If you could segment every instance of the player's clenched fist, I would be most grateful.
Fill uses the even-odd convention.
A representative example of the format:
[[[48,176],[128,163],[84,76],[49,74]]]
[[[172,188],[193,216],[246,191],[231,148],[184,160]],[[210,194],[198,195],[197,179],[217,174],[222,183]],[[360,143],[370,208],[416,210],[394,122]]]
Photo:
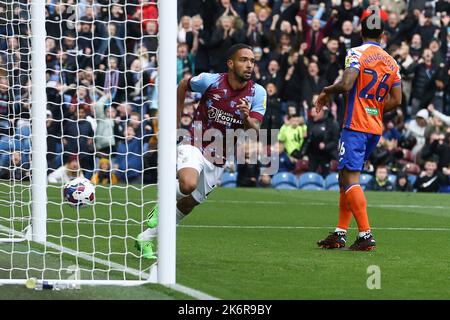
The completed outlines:
[[[246,119],[249,117],[250,111],[250,104],[248,100],[244,99],[240,99],[240,103],[241,102],[238,106],[242,119]]]

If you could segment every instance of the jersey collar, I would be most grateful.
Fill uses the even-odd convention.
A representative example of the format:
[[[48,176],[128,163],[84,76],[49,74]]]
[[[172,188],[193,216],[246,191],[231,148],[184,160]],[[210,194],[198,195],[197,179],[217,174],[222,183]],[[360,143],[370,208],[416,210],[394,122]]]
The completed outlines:
[[[381,46],[380,43],[372,41],[366,41],[368,42],[364,42],[363,45],[366,44],[370,44],[378,46]]]

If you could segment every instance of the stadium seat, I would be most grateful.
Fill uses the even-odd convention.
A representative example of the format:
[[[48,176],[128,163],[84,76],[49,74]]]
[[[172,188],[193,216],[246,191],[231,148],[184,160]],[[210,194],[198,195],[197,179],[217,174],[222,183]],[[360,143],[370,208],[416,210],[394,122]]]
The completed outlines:
[[[227,187],[229,188],[236,187],[237,175],[236,173],[230,172],[225,171],[222,175],[221,180],[221,184],[219,184],[223,187]]]
[[[296,190],[297,188],[298,187],[291,185],[293,184],[287,183],[280,183],[282,184],[279,184],[274,188],[277,189],[292,190]]]
[[[324,180],[322,176],[317,173],[313,172],[306,172],[300,176],[298,187],[300,189],[306,189],[307,186],[311,185],[320,187],[320,189],[324,189]]]
[[[339,190],[339,184],[338,177],[338,173],[331,173],[326,177],[325,182],[325,188],[328,190]],[[333,187],[337,186],[337,189]]]
[[[312,184],[308,184],[301,187],[301,190],[324,190],[324,188],[317,185]]]
[[[389,174],[388,176],[388,180],[393,184],[391,185],[395,185],[397,178],[398,177],[394,174]]]
[[[417,176],[413,175],[408,175],[408,177],[407,178],[410,185],[414,185],[415,182],[417,178]]]
[[[295,189],[297,186],[297,180],[295,175],[291,173],[287,172],[282,172],[274,175],[272,179],[272,186],[277,189],[280,185],[283,189],[287,189],[287,185],[293,186]]]
[[[372,180],[372,175],[368,174],[361,174],[360,177],[360,184],[363,188],[364,189],[368,182]]]
[[[326,188],[326,190],[339,191],[340,191],[340,188],[338,184],[334,185],[331,186]]]

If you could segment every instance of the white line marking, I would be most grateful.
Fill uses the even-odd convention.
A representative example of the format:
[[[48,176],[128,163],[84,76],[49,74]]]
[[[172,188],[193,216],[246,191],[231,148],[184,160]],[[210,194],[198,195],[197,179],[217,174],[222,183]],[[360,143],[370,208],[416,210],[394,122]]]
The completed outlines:
[[[148,280],[151,274],[131,268],[129,268],[123,265],[94,257],[85,253],[81,253],[76,251],[56,244],[51,242],[45,242],[45,246],[55,249],[62,252],[82,259],[90,262],[94,262],[119,271],[125,272],[131,275],[136,276],[140,279]],[[202,300],[220,300],[215,297],[194,289],[184,286],[180,284],[175,284],[173,285],[164,285],[167,287],[197,299]],[[4,231],[20,237],[21,233],[4,226],[0,224],[0,231]]]
[[[307,202],[307,203],[299,201],[276,201],[244,200],[214,200],[210,199],[204,202],[207,203],[219,203],[250,204],[273,205],[287,205],[298,204],[314,206],[337,206],[338,202]],[[156,204],[156,200],[152,200],[144,201],[140,198],[131,198],[127,199],[119,198],[103,198],[97,197],[96,200],[98,204],[105,205],[120,205],[124,206],[128,204],[133,204],[135,201],[140,203],[133,206],[140,207]],[[450,209],[450,206],[424,205],[383,204],[382,204],[369,204],[366,206],[374,208],[406,208],[429,209]],[[49,200],[62,200],[60,197],[48,197]],[[61,203],[48,201],[54,205],[61,205]],[[9,205],[11,200],[6,198],[5,202]],[[28,204],[29,201],[23,201],[23,204]],[[4,201],[1,198],[0,201]]]
[[[310,202],[304,203],[306,202],[280,201],[262,201],[240,200],[208,200],[204,203],[225,203],[248,204],[254,204],[277,205],[284,205],[301,204],[304,206],[312,205],[310,206],[336,206],[339,204],[336,202]],[[386,204],[375,205],[373,204],[368,204],[368,207],[381,208],[407,208],[430,209],[450,209],[450,206],[416,205],[408,205]]]
[[[206,228],[239,229],[332,229],[336,228],[332,226],[260,226],[262,225],[256,226],[243,226],[231,225],[227,226],[211,225],[180,225],[177,227],[186,228]],[[450,228],[434,228],[412,227],[380,227],[378,228],[370,228],[373,230],[384,230],[405,231],[450,231]],[[349,228],[356,230],[358,228]]]

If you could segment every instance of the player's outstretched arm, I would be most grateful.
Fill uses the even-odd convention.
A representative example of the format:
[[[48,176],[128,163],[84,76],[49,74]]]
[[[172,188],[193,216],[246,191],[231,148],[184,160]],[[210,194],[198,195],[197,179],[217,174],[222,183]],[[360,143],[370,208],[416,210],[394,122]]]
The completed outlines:
[[[389,93],[388,98],[385,104],[384,108],[384,112],[388,112],[393,110],[401,105],[402,99],[402,93],[401,86],[395,86],[393,87],[392,87]]]
[[[181,114],[183,110],[185,97],[188,90],[188,81],[184,79],[182,80],[181,80],[177,88],[177,128],[180,124]]]
[[[334,94],[338,94],[345,93],[351,90],[352,89],[359,74],[359,70],[355,68],[350,67],[345,69],[341,80],[334,84],[330,86],[324,88],[323,92],[324,92],[329,95]]]
[[[337,94],[344,93],[350,91],[354,84],[359,74],[359,70],[355,68],[351,67],[350,68],[346,68],[344,72],[341,80],[334,84],[330,86],[324,88],[315,102],[315,106],[318,112],[329,102],[331,94]]]

